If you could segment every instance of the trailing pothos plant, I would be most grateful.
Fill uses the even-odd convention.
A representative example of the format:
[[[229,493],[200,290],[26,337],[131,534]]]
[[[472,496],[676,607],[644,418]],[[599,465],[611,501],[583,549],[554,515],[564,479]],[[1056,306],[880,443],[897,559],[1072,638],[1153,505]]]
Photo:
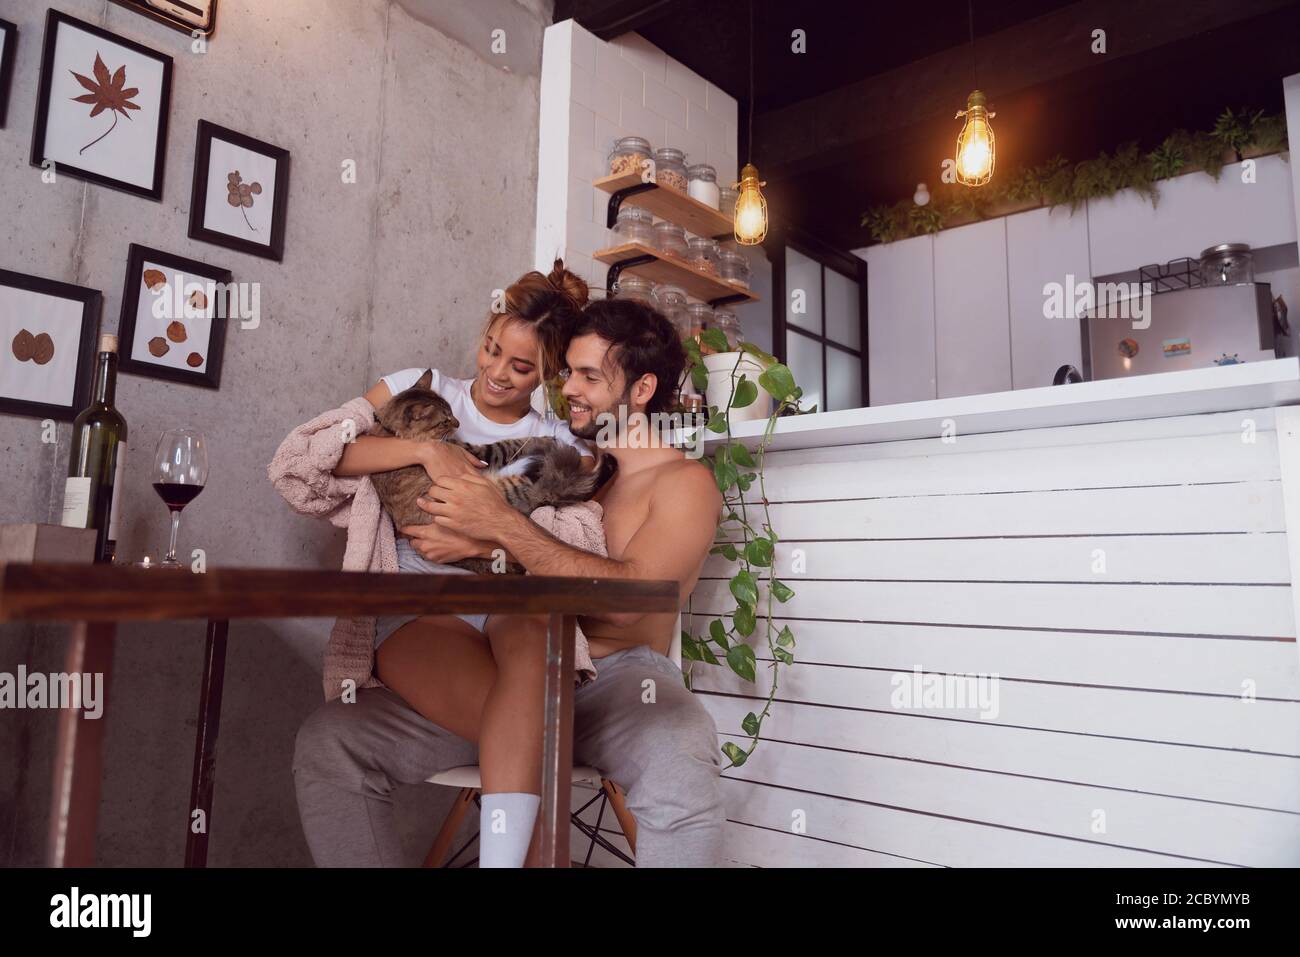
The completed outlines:
[[[718,542],[709,552],[735,564],[728,583],[735,609],[708,622],[707,632],[697,637],[682,631],[682,655],[687,661],[726,666],[746,681],[755,682],[757,658],[748,639],[760,630],[771,658],[771,684],[761,712],[750,711],[741,722],[741,729],[750,740],[745,749],[728,740],[721,748],[733,767],[742,765],[756,748],[764,719],[768,716],[777,691],[780,666],[794,663],[795,636],[787,624],[778,628],[774,620],[774,603],[787,603],[795,592],[775,575],[774,556],[779,537],[772,524],[764,482],[764,455],[779,416],[816,411],[799,407],[802,392],[788,367],[751,343],[740,342],[731,373],[730,397],[725,408],[708,406],[706,430],[727,438],[708,459],[724,502],[716,537]],[[732,438],[730,411],[751,405],[759,399],[760,389],[772,397],[773,405],[761,437],[753,450]],[[702,395],[709,384],[701,344],[716,353],[734,354],[721,329],[711,329],[685,341],[691,380]],[[739,369],[746,354],[764,368],[755,381]],[[693,664],[687,665],[686,682],[690,688]]]

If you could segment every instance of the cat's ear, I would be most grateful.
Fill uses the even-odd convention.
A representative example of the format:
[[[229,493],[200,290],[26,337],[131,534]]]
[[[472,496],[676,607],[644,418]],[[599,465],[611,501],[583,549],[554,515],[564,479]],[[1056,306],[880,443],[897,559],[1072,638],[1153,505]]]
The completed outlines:
[[[425,390],[429,390],[431,388],[432,378],[432,370],[429,369],[415,382],[413,387]]]

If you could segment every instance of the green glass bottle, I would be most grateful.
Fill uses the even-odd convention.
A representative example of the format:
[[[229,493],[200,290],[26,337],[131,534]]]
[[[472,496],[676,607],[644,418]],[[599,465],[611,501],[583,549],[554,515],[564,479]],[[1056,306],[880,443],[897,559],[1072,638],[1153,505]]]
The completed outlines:
[[[74,419],[69,468],[62,514],[63,526],[97,529],[95,561],[111,563],[115,559],[122,475],[127,447],[127,423],[114,406],[118,351],[117,335],[103,334],[100,339],[91,404]]]

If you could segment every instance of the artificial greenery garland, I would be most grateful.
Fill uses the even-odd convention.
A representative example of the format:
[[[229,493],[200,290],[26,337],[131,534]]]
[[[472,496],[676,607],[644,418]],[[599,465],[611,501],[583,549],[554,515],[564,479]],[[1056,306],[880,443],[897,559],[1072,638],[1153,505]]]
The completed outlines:
[[[919,235],[938,233],[941,229],[1037,207],[1069,204],[1073,211],[1090,199],[1110,196],[1123,189],[1133,189],[1157,205],[1159,197],[1157,181],[1201,169],[1217,181],[1226,162],[1243,160],[1245,152],[1258,156],[1287,150],[1288,145],[1285,115],[1226,108],[1210,131],[1191,133],[1180,129],[1171,133],[1154,149],[1144,153],[1135,141],[1122,145],[1111,155],[1103,151],[1097,158],[1072,164],[1059,154],[1041,165],[1017,169],[980,188],[945,183],[927,206],[918,206],[909,198],[888,206],[875,206],[862,215],[861,225],[868,227],[874,240],[884,243]]]

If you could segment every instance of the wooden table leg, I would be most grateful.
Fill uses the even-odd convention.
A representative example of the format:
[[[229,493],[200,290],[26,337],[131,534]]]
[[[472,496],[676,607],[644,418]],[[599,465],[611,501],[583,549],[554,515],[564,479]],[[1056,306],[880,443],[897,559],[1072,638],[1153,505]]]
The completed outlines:
[[[219,729],[228,631],[228,620],[209,620],[206,634],[204,664],[198,715],[191,794],[187,819],[185,867],[206,867],[208,837],[212,821],[212,804],[215,781],[215,752]],[[202,811],[196,821],[195,811]]]
[[[92,719],[85,716],[84,707],[64,707],[59,712],[47,855],[50,867],[88,867],[94,864],[103,757],[102,753],[116,625],[110,622],[77,622],[71,627],[64,668],[67,675],[103,675],[99,717]]]
[[[570,867],[570,826],[572,767],[575,618],[570,615],[550,614],[547,631],[546,678],[541,805],[541,867]]]

